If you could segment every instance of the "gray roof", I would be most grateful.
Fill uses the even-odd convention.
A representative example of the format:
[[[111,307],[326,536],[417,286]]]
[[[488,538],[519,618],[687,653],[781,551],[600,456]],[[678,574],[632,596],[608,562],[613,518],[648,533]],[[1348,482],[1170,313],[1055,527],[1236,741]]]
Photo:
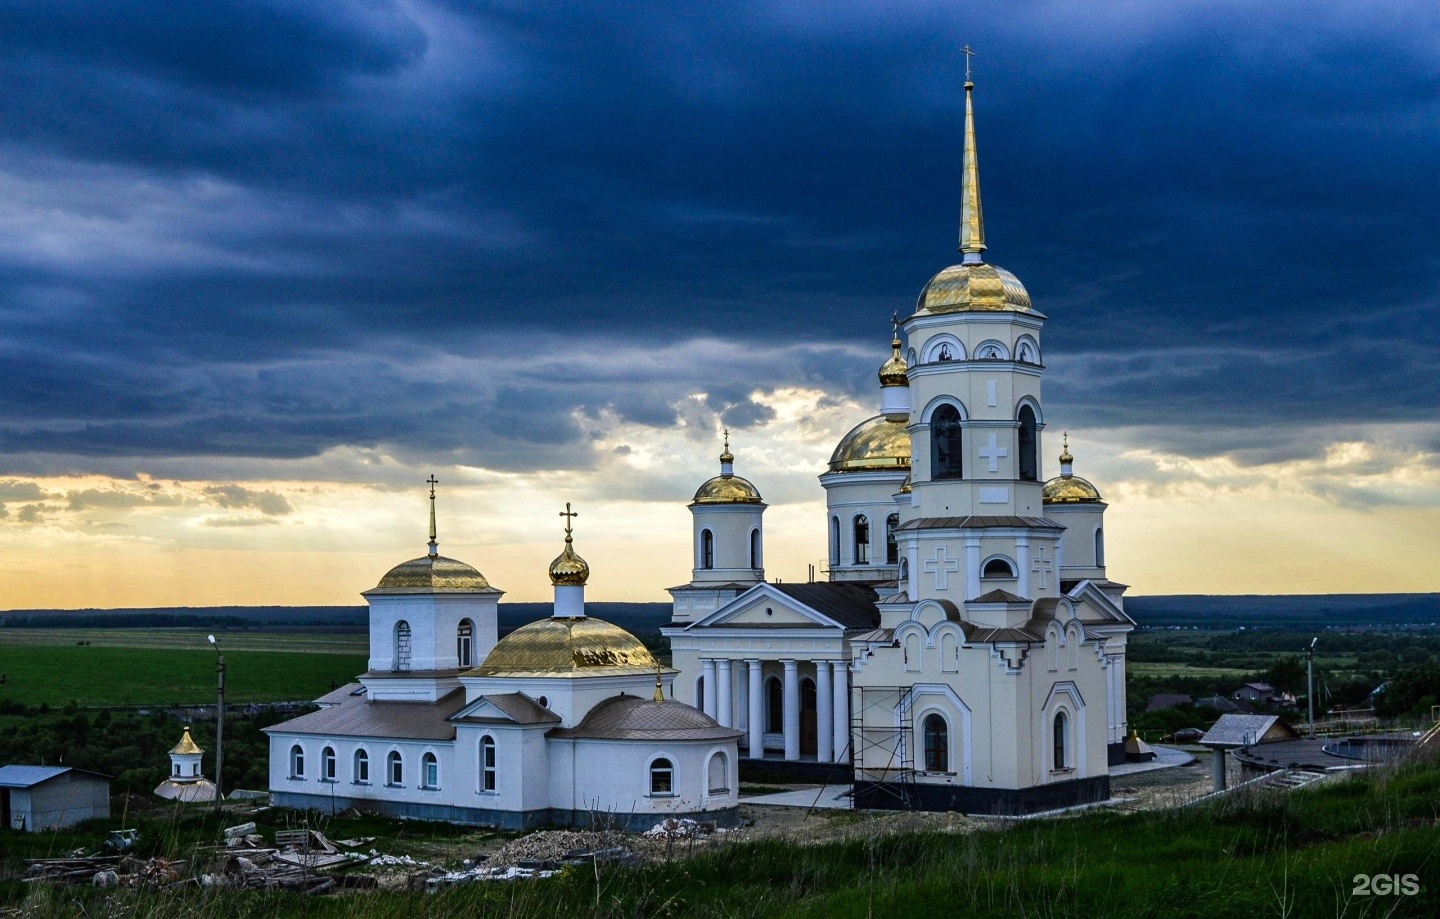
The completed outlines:
[[[482,696],[460,710],[450,719],[455,722],[476,723],[514,723],[524,725],[560,723],[562,719],[557,715],[523,693],[514,692],[502,694],[491,694]],[[474,714],[488,703],[505,715],[504,719]]]
[[[975,528],[1018,528],[1041,529],[1065,529],[1064,525],[1044,517],[1016,516],[993,516],[973,515],[965,516],[916,518],[901,524],[897,529],[904,530]]]
[[[1150,712],[1162,710],[1184,704],[1192,703],[1192,697],[1188,694],[1164,693],[1158,693],[1151,696],[1146,707],[1145,711]]]
[[[778,583],[772,585],[774,589],[794,599],[849,629],[874,629],[880,625],[880,615],[876,605],[879,597],[873,588],[865,585],[842,582],[818,582],[814,583]]]
[[[0,768],[0,787],[9,788],[29,788],[43,783],[66,773],[76,773],[110,781],[112,777],[101,773],[61,766],[7,765]]]
[[[965,602],[969,603],[1031,603],[1027,599],[1010,592],[997,588]]]
[[[559,738],[653,741],[712,741],[736,739],[743,736],[741,731],[724,727],[698,709],[674,700],[658,702],[636,696],[621,695],[603,701],[593,708],[574,728],[552,730],[547,736]]]
[[[464,706],[464,690],[458,688],[435,702],[374,702],[365,697],[346,694],[335,704],[264,729],[266,733],[298,734],[448,741],[455,738],[455,728],[447,719]],[[338,690],[328,694],[326,699],[342,695]],[[361,684],[349,684],[346,688],[353,691]]]
[[[1199,741],[1202,745],[1222,747],[1238,747],[1266,741],[1298,736],[1275,715],[1230,714],[1222,715]]]

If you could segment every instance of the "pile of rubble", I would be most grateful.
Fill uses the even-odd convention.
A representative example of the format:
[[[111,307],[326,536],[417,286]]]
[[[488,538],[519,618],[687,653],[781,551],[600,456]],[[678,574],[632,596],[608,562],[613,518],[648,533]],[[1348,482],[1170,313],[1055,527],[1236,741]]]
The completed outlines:
[[[65,858],[27,860],[24,880],[28,882],[87,884],[105,888],[150,886],[169,888],[189,883],[182,877],[187,861],[160,858],[140,859],[128,856],[93,856],[73,855]]]
[[[726,831],[718,828],[714,822],[698,822],[689,818],[667,818],[643,833],[646,838],[667,840],[682,839],[694,839]]]

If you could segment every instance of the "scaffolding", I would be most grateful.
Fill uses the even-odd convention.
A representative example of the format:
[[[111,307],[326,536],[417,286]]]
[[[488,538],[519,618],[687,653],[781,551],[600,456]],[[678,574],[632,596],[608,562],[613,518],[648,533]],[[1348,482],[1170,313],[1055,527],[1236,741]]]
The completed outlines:
[[[894,796],[899,810],[913,810],[918,804],[915,786],[916,771],[912,712],[913,704],[913,686],[872,687],[868,686],[851,687],[850,741],[855,783],[873,783],[877,793]]]

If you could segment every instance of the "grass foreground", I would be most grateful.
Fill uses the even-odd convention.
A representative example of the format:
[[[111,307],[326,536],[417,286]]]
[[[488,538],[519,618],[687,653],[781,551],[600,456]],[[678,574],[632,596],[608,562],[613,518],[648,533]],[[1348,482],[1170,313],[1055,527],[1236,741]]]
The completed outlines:
[[[245,892],[207,893],[194,889],[164,893],[116,892],[3,883],[0,902],[28,916],[111,915],[254,917],[284,915],[325,917],[472,916],[856,916],[1096,917],[1245,916],[1307,917],[1432,916],[1440,914],[1440,761],[1435,756],[1387,771],[1295,793],[1239,796],[1209,805],[1128,815],[1096,811],[1065,818],[1018,822],[995,830],[965,834],[923,833],[881,835],[844,842],[804,845],[790,839],[727,843],[695,857],[633,869],[571,870],[549,880],[477,884],[432,894],[370,892],[327,898]],[[1415,875],[1420,890],[1413,894],[1357,895],[1356,875]]]

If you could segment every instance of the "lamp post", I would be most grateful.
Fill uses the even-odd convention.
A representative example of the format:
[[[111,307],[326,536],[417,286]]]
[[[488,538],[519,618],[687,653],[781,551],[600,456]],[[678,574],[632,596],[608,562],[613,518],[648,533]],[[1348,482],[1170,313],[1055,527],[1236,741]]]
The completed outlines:
[[[215,811],[217,815],[221,814],[223,799],[222,783],[223,771],[223,733],[225,709],[225,665],[224,658],[215,636],[212,634],[207,636],[208,642],[215,648],[217,655],[217,715],[216,748]]]
[[[1313,654],[1318,637],[1313,637],[1307,652],[1307,699],[1309,730],[1310,739],[1315,739],[1314,709],[1313,700]]]

